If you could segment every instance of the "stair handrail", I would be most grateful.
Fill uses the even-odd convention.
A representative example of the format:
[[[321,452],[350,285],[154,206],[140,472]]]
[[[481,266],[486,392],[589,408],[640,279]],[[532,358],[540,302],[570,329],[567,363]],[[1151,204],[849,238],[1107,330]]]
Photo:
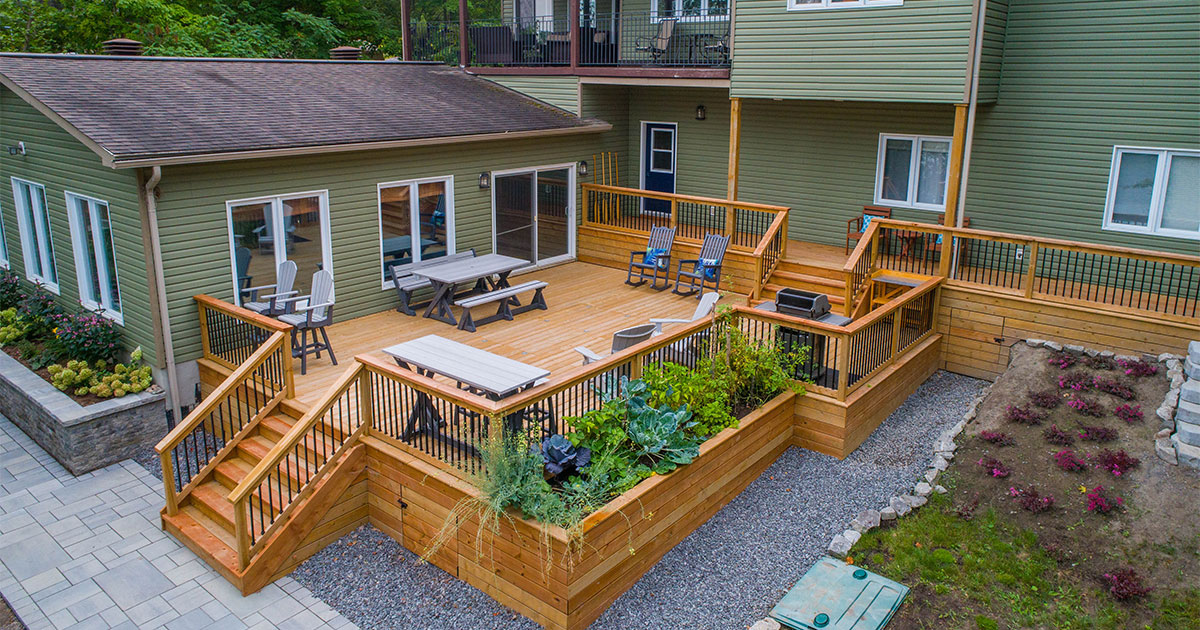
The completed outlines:
[[[289,394],[290,379],[282,373],[290,371],[291,358],[289,335],[277,330],[245,361],[240,365],[155,446],[162,468],[167,514],[172,515],[177,513],[180,502],[275,406]],[[189,469],[189,481],[183,482],[175,476],[175,462],[171,459],[177,448],[205,422],[209,422],[209,429],[214,432],[212,444],[204,437],[205,450],[217,446],[215,431],[221,431],[223,435],[222,443],[207,461],[194,472]],[[224,432],[226,428],[222,419],[212,417],[222,409],[232,409],[231,402],[238,402],[237,398],[240,394],[254,399],[253,411],[244,422],[239,412],[237,431],[230,427],[231,435]],[[262,369],[274,358],[280,365],[266,370]]]
[[[756,300],[761,294],[762,288],[777,268],[786,250],[787,224],[790,210],[786,208],[777,213],[763,235],[753,253],[756,269],[756,276],[755,285],[752,297]]]
[[[235,523],[235,537],[240,566],[245,569],[254,554],[288,518],[296,507],[316,486],[343,453],[356,444],[363,433],[370,426],[373,407],[369,375],[362,363],[356,361],[354,366],[346,370],[325,392],[317,403],[304,414],[227,496],[234,507]],[[273,473],[278,473],[281,465],[292,454],[299,456],[301,445],[313,430],[345,395],[357,388],[358,400],[354,403],[346,405],[346,409],[357,412],[357,418],[345,417],[344,436],[333,452],[323,452],[315,471],[293,490],[289,481],[287,497],[271,495],[268,483],[266,504],[277,498],[283,504],[276,514],[274,505],[270,505],[269,522],[263,515],[264,498],[259,494],[260,531],[253,530],[251,497]]]
[[[843,314],[847,317],[851,317],[855,311],[856,303],[855,298],[868,282],[874,266],[874,259],[878,251],[877,243],[880,219],[876,218],[871,221],[849,257],[843,267],[843,271],[845,282],[845,299],[843,305]]]

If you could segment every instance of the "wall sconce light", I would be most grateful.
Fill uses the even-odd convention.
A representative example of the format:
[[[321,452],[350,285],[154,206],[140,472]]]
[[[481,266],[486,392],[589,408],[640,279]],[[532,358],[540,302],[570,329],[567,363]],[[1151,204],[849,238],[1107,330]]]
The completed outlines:
[[[26,155],[26,148],[24,142],[20,140],[16,146],[8,146],[7,148],[9,155]]]
[[[490,172],[482,172],[479,176],[479,188],[485,190],[490,188],[490,183],[491,177]]]
[[[706,119],[706,107],[701,104],[696,107],[695,120],[702,121]]]
[[[585,177],[588,175],[588,164],[586,160],[584,160],[579,162],[578,167],[578,173],[580,176]]]

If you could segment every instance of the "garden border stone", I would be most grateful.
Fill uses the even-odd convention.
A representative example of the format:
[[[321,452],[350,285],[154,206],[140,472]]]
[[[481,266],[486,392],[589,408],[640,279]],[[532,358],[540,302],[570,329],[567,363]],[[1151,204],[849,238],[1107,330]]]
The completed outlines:
[[[76,476],[131,457],[156,443],[167,431],[165,393],[157,384],[146,391],[108,400],[84,407],[7,354],[0,351],[0,409],[16,425],[69,471]]]

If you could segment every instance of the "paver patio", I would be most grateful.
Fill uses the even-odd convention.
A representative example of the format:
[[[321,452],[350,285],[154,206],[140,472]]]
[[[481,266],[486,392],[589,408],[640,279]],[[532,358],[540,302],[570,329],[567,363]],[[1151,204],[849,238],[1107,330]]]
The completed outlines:
[[[131,459],[75,478],[0,414],[0,591],[30,630],[46,628],[166,628],[170,630],[198,629],[281,628],[300,630],[336,630],[356,627],[289,576],[246,598],[175,539],[165,534],[157,524],[163,500],[161,483]]]

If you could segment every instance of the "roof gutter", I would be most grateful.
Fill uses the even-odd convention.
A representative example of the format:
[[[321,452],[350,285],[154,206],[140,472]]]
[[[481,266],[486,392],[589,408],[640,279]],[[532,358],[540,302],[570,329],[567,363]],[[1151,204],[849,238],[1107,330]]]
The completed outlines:
[[[165,285],[161,245],[157,213],[156,190],[162,176],[161,166],[153,166],[144,188],[151,244],[151,254],[164,352],[164,358],[168,381],[167,385],[168,407],[171,413],[168,423],[171,429],[182,419],[178,391],[178,381]]]
[[[218,162],[248,159],[273,158],[344,152],[432,146],[500,140],[551,137],[604,132],[612,129],[612,125],[606,122],[596,121],[577,127],[428,138],[325,145],[171,156],[163,157],[134,157],[113,159],[111,166],[115,168],[157,167],[161,166]]]
[[[977,109],[978,101],[978,91],[983,39],[986,22],[987,0],[978,0],[978,18],[976,22],[972,45],[973,49],[971,78],[968,99],[968,112],[966,136],[964,146],[962,171],[959,184],[959,194],[957,198],[956,221],[956,226],[962,229],[964,219],[965,203]]]

